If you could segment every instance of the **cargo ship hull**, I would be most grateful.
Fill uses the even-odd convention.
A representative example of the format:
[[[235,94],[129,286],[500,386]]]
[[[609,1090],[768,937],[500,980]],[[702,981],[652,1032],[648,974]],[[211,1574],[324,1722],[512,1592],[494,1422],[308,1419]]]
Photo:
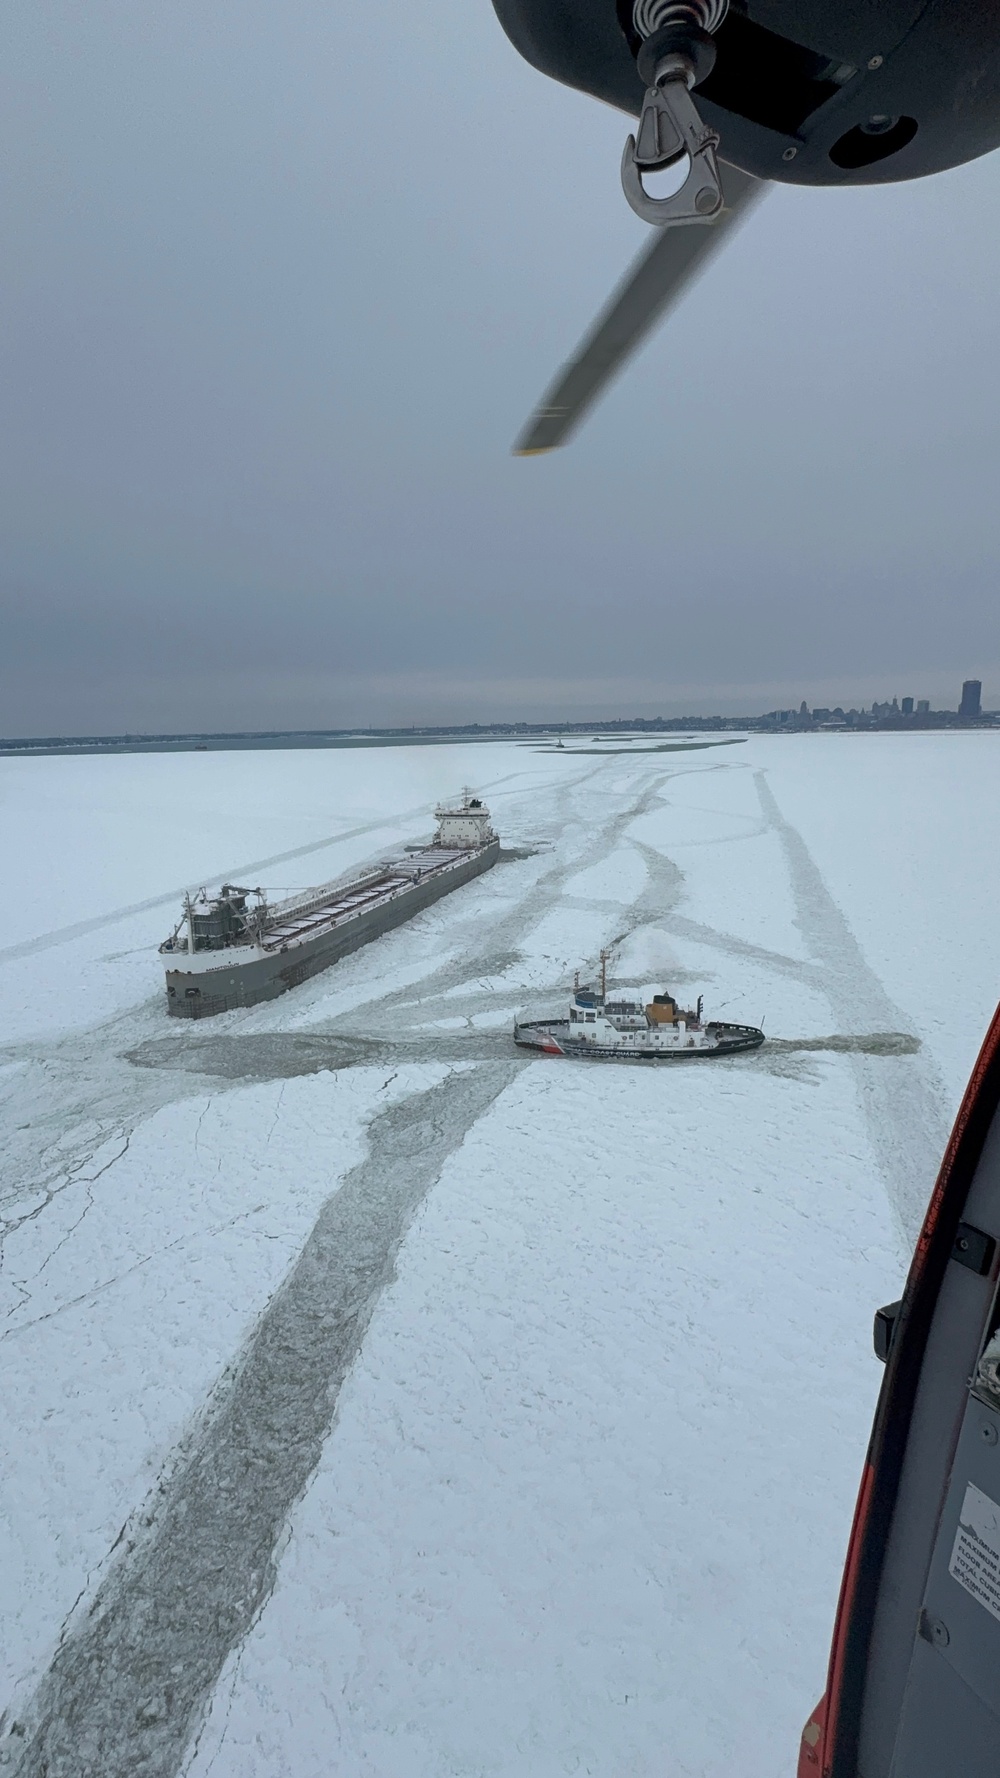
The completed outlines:
[[[421,879],[406,883],[364,909],[334,921],[314,934],[263,954],[254,946],[252,955],[241,958],[239,945],[212,954],[212,967],[205,967],[206,958],[196,953],[201,968],[170,967],[166,969],[167,1006],[170,1016],[198,1019],[271,1000],[331,966],[345,956],[400,925],[456,889],[490,869],[499,859],[499,839],[495,839]],[[175,952],[180,966],[186,953],[180,951]]]

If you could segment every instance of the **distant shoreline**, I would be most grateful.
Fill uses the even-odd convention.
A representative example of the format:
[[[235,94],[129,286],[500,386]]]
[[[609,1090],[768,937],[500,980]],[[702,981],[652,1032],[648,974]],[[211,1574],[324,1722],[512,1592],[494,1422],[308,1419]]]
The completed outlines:
[[[68,736],[0,738],[0,757],[22,757],[206,751],[347,749],[501,742],[538,743],[588,739],[608,743],[627,739],[648,740],[659,735],[694,742],[707,735],[794,734],[924,733],[1000,729],[1000,719],[989,714],[976,719],[963,719],[953,712],[932,712],[929,716],[884,718],[854,723],[776,722],[767,718],[698,717],[690,719],[617,719],[606,722],[527,723],[426,728],[306,731],[251,731],[146,735]]]
[[[200,751],[342,749],[416,745],[453,744],[456,740],[493,741],[517,739],[529,741],[540,738],[534,735],[422,733],[399,731],[348,733],[302,731],[195,735],[80,737],[57,737],[37,739],[0,739],[0,757],[124,753],[155,753]]]
[[[666,734],[679,744],[688,735],[691,741],[710,745],[702,739],[708,726],[702,718],[702,726],[687,724],[634,726],[630,724],[529,725],[425,730],[403,729],[360,731],[275,731],[199,734],[16,738],[0,738],[0,757],[121,753],[150,753],[203,751],[341,749],[507,742],[525,743],[591,740],[610,743],[627,739],[645,740]],[[746,725],[735,723],[730,727],[742,731]]]

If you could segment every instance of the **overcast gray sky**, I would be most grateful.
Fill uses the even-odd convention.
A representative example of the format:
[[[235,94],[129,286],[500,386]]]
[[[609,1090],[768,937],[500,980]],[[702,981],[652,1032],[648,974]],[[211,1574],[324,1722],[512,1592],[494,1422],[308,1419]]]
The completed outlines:
[[[1000,408],[997,372],[1000,163],[995,156],[929,182],[846,192],[775,189],[564,453],[512,460],[508,446],[526,415],[647,234],[622,199],[617,170],[627,120],[536,75],[506,42],[487,0],[384,1],[377,9],[307,0],[12,0],[0,73],[3,651],[0,661],[0,734],[259,727],[760,708],[908,693],[954,707],[962,676],[983,676],[986,699],[1000,704]]]

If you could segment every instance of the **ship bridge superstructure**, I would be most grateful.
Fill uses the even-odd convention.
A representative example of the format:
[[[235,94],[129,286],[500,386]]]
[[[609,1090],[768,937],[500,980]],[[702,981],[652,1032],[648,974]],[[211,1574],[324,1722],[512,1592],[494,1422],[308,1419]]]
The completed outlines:
[[[466,788],[456,803],[438,805],[435,811],[437,826],[433,844],[443,847],[465,850],[485,845],[496,839],[489,810],[483,801]]]

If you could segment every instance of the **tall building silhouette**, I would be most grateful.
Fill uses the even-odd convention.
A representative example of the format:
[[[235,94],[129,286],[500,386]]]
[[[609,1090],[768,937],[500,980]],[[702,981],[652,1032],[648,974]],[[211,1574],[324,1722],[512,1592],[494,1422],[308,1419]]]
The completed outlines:
[[[963,682],[961,701],[958,714],[964,718],[978,718],[981,713],[981,682],[977,680],[971,680]]]

